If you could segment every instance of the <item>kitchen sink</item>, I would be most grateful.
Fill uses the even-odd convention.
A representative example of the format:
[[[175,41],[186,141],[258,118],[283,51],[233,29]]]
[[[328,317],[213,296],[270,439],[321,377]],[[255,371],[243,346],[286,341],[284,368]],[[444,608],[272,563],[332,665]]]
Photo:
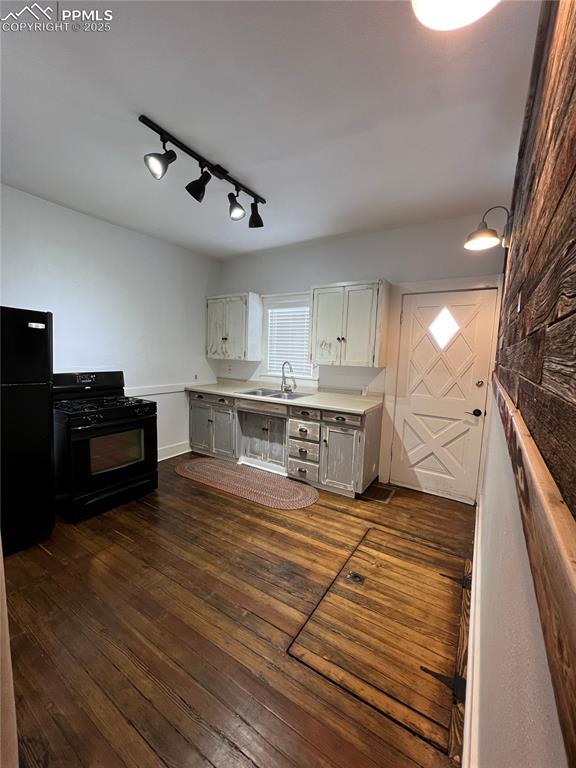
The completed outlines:
[[[288,400],[294,400],[305,396],[305,393],[285,392],[277,390],[262,388],[234,393],[241,395],[247,395]]]
[[[269,397],[278,394],[278,391],[273,389],[260,388],[256,389],[247,391],[237,392],[234,394],[244,395],[265,397]]]
[[[305,396],[305,393],[285,392],[280,391],[268,396],[270,397],[287,400],[294,400]]]

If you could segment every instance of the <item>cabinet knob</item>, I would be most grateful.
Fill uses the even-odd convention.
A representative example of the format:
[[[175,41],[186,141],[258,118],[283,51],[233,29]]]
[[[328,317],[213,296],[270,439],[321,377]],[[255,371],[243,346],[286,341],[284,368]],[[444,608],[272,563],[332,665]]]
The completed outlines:
[[[325,438],[324,437],[323,442],[326,446],[328,444],[328,440]]]
[[[307,449],[301,448],[299,448],[299,453],[303,454],[307,454],[308,453]]]
[[[308,433],[308,429],[304,428],[305,427],[300,427],[298,431],[301,433]]]
[[[266,427],[262,427],[262,431],[264,432],[268,432],[270,430]]]
[[[337,341],[340,342],[342,341],[342,338],[341,337],[337,337]]]
[[[219,398],[219,402],[224,403],[226,402],[225,398]]]
[[[301,412],[301,415],[305,416],[309,416],[311,412],[303,410]]]
[[[342,342],[346,342],[346,338],[345,337],[341,337],[341,340]]]
[[[336,416],[335,419],[336,421],[345,422],[346,420],[346,418],[342,416]]]
[[[301,473],[305,474],[307,473],[307,469],[303,468],[298,468],[298,472]]]
[[[481,409],[477,408],[470,412],[465,412],[466,414],[476,416],[474,417],[479,417],[483,414],[482,413]]]

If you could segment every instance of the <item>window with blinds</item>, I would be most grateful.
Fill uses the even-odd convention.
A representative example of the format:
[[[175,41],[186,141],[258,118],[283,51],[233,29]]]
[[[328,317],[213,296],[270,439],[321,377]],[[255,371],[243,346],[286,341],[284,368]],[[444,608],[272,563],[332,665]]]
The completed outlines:
[[[288,360],[292,363],[295,377],[301,377],[312,378],[313,371],[309,356],[310,312],[309,299],[307,295],[298,297],[272,298],[265,301],[266,333],[266,345],[267,373],[271,375],[281,375],[283,362]]]

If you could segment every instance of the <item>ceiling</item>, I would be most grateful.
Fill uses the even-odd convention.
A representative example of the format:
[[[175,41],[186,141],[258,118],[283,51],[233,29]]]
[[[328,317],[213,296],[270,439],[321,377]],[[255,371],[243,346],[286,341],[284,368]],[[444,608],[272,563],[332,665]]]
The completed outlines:
[[[245,2],[132,2],[92,4],[114,10],[110,32],[2,33],[2,179],[11,186],[112,222],[219,257],[343,233],[411,224],[475,212],[510,198],[539,10],[538,2],[504,1],[485,18],[465,29],[436,33],[418,24],[408,2]],[[196,163],[181,153],[162,181],[152,179],[141,157],[160,148],[158,138],[136,120],[143,112],[213,161],[218,162],[269,201],[261,210],[266,227],[256,231],[227,217],[226,183],[213,179],[200,206],[183,188],[199,174]],[[21,6],[3,2],[3,12]]]

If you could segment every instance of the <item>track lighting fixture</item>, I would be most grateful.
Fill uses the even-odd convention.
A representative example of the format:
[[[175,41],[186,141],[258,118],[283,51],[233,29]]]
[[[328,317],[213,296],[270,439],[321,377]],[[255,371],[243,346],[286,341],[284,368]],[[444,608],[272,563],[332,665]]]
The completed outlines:
[[[251,205],[251,214],[249,220],[249,228],[263,228],[264,224],[258,210],[258,203],[254,201]]]
[[[144,161],[146,166],[152,175],[158,180],[164,176],[170,164],[176,160],[176,154],[174,150],[166,150],[166,140],[162,138],[163,153],[152,153],[144,155]]]
[[[229,215],[231,219],[235,221],[240,220],[246,215],[246,212],[242,205],[238,201],[239,190],[237,190],[236,194],[232,193],[228,193],[229,207]]]
[[[500,244],[504,247],[508,247],[508,239],[511,216],[510,212],[505,206],[495,206],[490,208],[484,213],[481,221],[474,232],[468,235],[464,245],[467,250],[479,251],[489,249]],[[487,214],[496,209],[501,209],[506,211],[506,220],[502,237],[496,230],[488,227],[486,220]]]
[[[212,176],[206,169],[202,169],[201,176],[197,179],[189,183],[185,188],[190,195],[199,202],[203,200],[208,182],[211,180]]]
[[[188,193],[199,202],[203,200],[207,185],[213,177],[226,182],[233,186],[236,191],[228,194],[230,219],[236,221],[246,217],[246,211],[238,199],[241,192],[252,198],[249,228],[262,228],[264,224],[258,209],[258,204],[265,204],[266,200],[247,186],[229,174],[227,169],[218,164],[211,162],[144,115],[140,115],[138,120],[160,137],[164,152],[145,155],[144,161],[151,174],[157,179],[163,178],[170,164],[176,160],[176,154],[174,150],[165,150],[168,142],[198,162],[201,172],[200,177],[187,184],[185,188]]]

